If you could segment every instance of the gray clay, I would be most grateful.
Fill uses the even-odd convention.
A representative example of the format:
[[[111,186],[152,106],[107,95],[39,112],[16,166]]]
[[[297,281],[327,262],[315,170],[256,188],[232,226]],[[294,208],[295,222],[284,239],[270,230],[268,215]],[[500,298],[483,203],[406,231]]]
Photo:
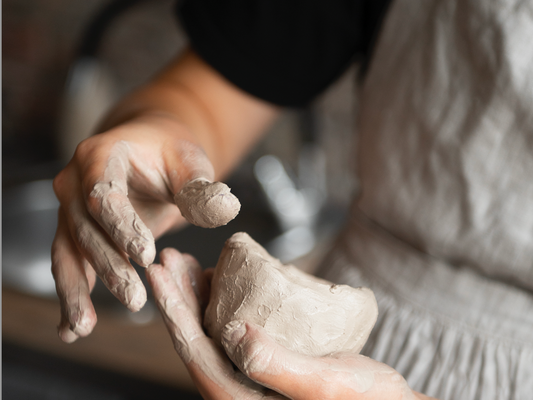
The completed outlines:
[[[240,210],[240,203],[236,196],[231,193],[229,187],[221,182],[211,182],[205,179],[200,178],[187,183],[179,193],[175,197],[175,201],[180,211],[187,221],[195,225],[206,228],[214,228],[220,226],[225,225],[236,217]]]
[[[204,324],[207,331],[216,343],[220,343],[222,329],[229,321],[242,320],[252,322],[264,327],[267,333],[278,343],[293,351],[312,356],[322,356],[340,351],[359,352],[366,341],[377,319],[377,305],[373,292],[367,288],[355,288],[345,285],[336,285],[309,275],[290,265],[285,265],[271,256],[246,233],[236,233],[226,242],[219,259],[212,282],[210,301],[205,314]]]

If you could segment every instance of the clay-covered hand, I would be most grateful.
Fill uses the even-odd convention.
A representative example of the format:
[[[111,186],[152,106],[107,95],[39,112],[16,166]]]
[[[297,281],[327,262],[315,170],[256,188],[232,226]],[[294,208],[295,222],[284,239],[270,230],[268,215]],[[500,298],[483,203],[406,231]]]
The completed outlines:
[[[248,400],[269,398],[276,399],[314,400],[335,399],[413,399],[426,397],[410,390],[402,376],[388,366],[358,354],[340,353],[322,357],[305,356],[291,351],[274,342],[259,325],[238,321],[227,323],[222,334],[222,343],[226,352],[239,369],[234,368],[227,355],[202,330],[202,314],[208,300],[210,269],[203,273],[194,258],[172,249],[165,249],[161,254],[161,265],[155,264],[147,268],[147,277],[176,349],[189,371],[200,392],[205,399],[219,399]]]
[[[145,267],[152,263],[156,253],[154,239],[179,223],[183,214],[191,217],[194,224],[212,227],[226,223],[238,213],[240,204],[225,185],[209,183],[215,178],[213,168],[204,152],[184,126],[166,114],[146,114],[86,140],[79,145],[75,155],[68,165],[54,180],[54,188],[60,203],[58,226],[52,249],[52,268],[61,305],[62,315],[58,333],[65,342],[72,342],[79,336],[87,336],[96,324],[96,315],[90,299],[90,292],[98,275],[113,294],[132,311],[138,311],[146,302],[146,291],[128,258]],[[183,210],[181,214],[176,204]]]
[[[428,397],[411,390],[402,376],[389,366],[359,354],[343,352],[320,357],[314,357],[300,354],[287,349],[270,338],[260,326],[242,321],[232,321],[225,326],[222,336],[222,343],[226,352],[238,368],[254,381],[294,400],[322,400],[326,399],[345,400],[356,400],[385,399],[389,400],[428,399]]]
[[[155,255],[154,239],[179,223],[183,216],[196,225],[213,227],[226,223],[236,215],[240,205],[227,186],[210,181],[225,175],[236,165],[279,112],[277,108],[245,93],[227,81],[191,50],[187,50],[153,79],[118,103],[102,124],[99,134],[80,143],[73,159],[54,181],[54,188],[61,205],[57,231],[52,250],[52,268],[61,305],[61,321],[58,332],[63,341],[71,342],[90,333],[96,322],[96,315],[89,296],[97,275],[118,298],[132,311],[140,310],[146,299],[146,292],[128,258],[145,267],[152,263]]]
[[[176,249],[166,248],[160,254],[161,264],[153,264],[147,270],[146,274],[158,306],[161,312],[177,352],[185,364],[190,374],[201,394],[205,399],[237,400],[241,399],[256,400],[268,398],[282,400],[284,397],[253,382],[233,367],[229,359],[220,347],[216,346],[212,339],[206,336],[202,328],[202,316],[209,297],[209,275],[212,270],[202,271],[195,259],[189,255],[179,253]]]

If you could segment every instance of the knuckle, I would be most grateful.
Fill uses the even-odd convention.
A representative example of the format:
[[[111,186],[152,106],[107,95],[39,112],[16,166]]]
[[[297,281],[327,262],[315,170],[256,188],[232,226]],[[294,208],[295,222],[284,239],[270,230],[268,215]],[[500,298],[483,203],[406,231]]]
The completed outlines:
[[[58,174],[54,179],[53,182],[53,189],[56,196],[59,199],[60,203],[63,197],[63,193],[65,189],[68,185],[66,184],[67,178],[68,173],[66,168],[61,171]]]
[[[86,159],[89,155],[93,147],[93,139],[92,137],[84,140],[79,143],[76,148],[74,154],[73,159],[76,161],[82,161]]]
[[[126,282],[120,277],[113,273],[103,273],[100,277],[102,281],[105,285],[112,293],[117,294],[123,293],[126,286]]]

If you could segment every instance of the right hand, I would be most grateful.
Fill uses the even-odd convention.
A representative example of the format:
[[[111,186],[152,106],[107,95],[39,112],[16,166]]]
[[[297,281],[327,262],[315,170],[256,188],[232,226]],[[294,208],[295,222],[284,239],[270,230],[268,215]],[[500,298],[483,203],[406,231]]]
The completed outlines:
[[[222,333],[222,349],[203,331],[202,320],[208,300],[213,270],[203,270],[193,257],[168,247],[160,253],[161,264],[153,264],[146,270],[147,278],[176,350],[184,363],[203,398],[213,400],[262,400],[266,399],[285,400],[292,399],[299,400],[348,399],[353,400],[388,399],[431,399],[426,396],[411,390],[402,376],[391,367],[356,353],[342,352],[320,357],[307,356],[289,350],[278,344],[258,325],[242,321],[234,321],[227,324]],[[235,369],[230,359],[235,363]]]
[[[54,189],[60,202],[58,225],[52,249],[52,269],[61,305],[60,337],[65,343],[90,334],[96,322],[96,314],[90,298],[97,274],[113,294],[132,311],[138,311],[146,302],[146,290],[128,258],[145,267],[152,263],[156,253],[154,239],[184,221],[175,203],[175,197],[186,183],[198,178],[214,180],[213,168],[206,155],[184,126],[165,114],[154,114],[135,119],[84,141],[78,147],[72,160],[54,180]],[[230,193],[228,205],[238,200]]]
[[[127,257],[146,267],[153,262],[155,254],[154,239],[184,221],[175,203],[184,198],[179,193],[184,187],[187,195],[213,192],[213,187],[206,186],[206,182],[227,174],[244,156],[278,114],[279,109],[242,91],[229,82],[189,49],[169,65],[151,81],[121,101],[104,122],[103,132],[84,141],[79,145],[73,159],[54,181],[54,189],[60,202],[58,226],[52,249],[52,269],[61,306],[60,338],[68,343],[89,334],[96,323],[96,314],[89,296],[98,275],[115,296],[133,311],[139,310],[146,301],[146,291]],[[207,206],[183,211],[195,223],[202,220],[212,227],[221,223],[212,219]],[[223,203],[234,211],[236,199],[223,190],[217,192],[215,203]]]

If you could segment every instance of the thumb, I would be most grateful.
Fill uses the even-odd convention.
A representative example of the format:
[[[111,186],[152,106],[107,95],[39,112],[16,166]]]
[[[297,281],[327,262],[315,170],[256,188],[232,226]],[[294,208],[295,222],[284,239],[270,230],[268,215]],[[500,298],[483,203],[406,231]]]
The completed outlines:
[[[214,228],[220,226],[225,225],[236,217],[240,210],[240,203],[236,196],[231,193],[229,187],[225,184],[221,182],[212,182],[204,178],[197,178],[187,182],[180,191],[175,195],[174,199],[180,211],[187,221],[195,225],[206,228]]]
[[[232,321],[225,326],[222,333],[222,343],[228,355],[244,374],[256,382],[286,396],[292,400],[337,399],[363,400],[372,399],[404,400],[416,398],[403,377],[391,367],[359,354],[339,353],[317,358],[293,352],[274,342],[260,326],[242,321]]]
[[[189,222],[195,225],[206,228],[213,228],[225,225],[236,217],[240,210],[240,203],[236,196],[231,193],[229,187],[221,182],[213,182],[214,172],[210,161],[201,149],[191,143],[182,143],[180,161],[181,167],[187,170],[185,182],[182,174],[169,174],[173,179],[172,186],[178,189],[174,196],[174,200],[184,218]]]
[[[315,364],[317,360],[311,357],[293,352],[278,344],[267,334],[263,328],[255,324],[242,321],[232,321],[225,326],[222,333],[222,344],[228,355],[240,370],[253,380],[292,399],[306,399],[315,398],[313,391],[310,387],[308,379],[315,371]]]

